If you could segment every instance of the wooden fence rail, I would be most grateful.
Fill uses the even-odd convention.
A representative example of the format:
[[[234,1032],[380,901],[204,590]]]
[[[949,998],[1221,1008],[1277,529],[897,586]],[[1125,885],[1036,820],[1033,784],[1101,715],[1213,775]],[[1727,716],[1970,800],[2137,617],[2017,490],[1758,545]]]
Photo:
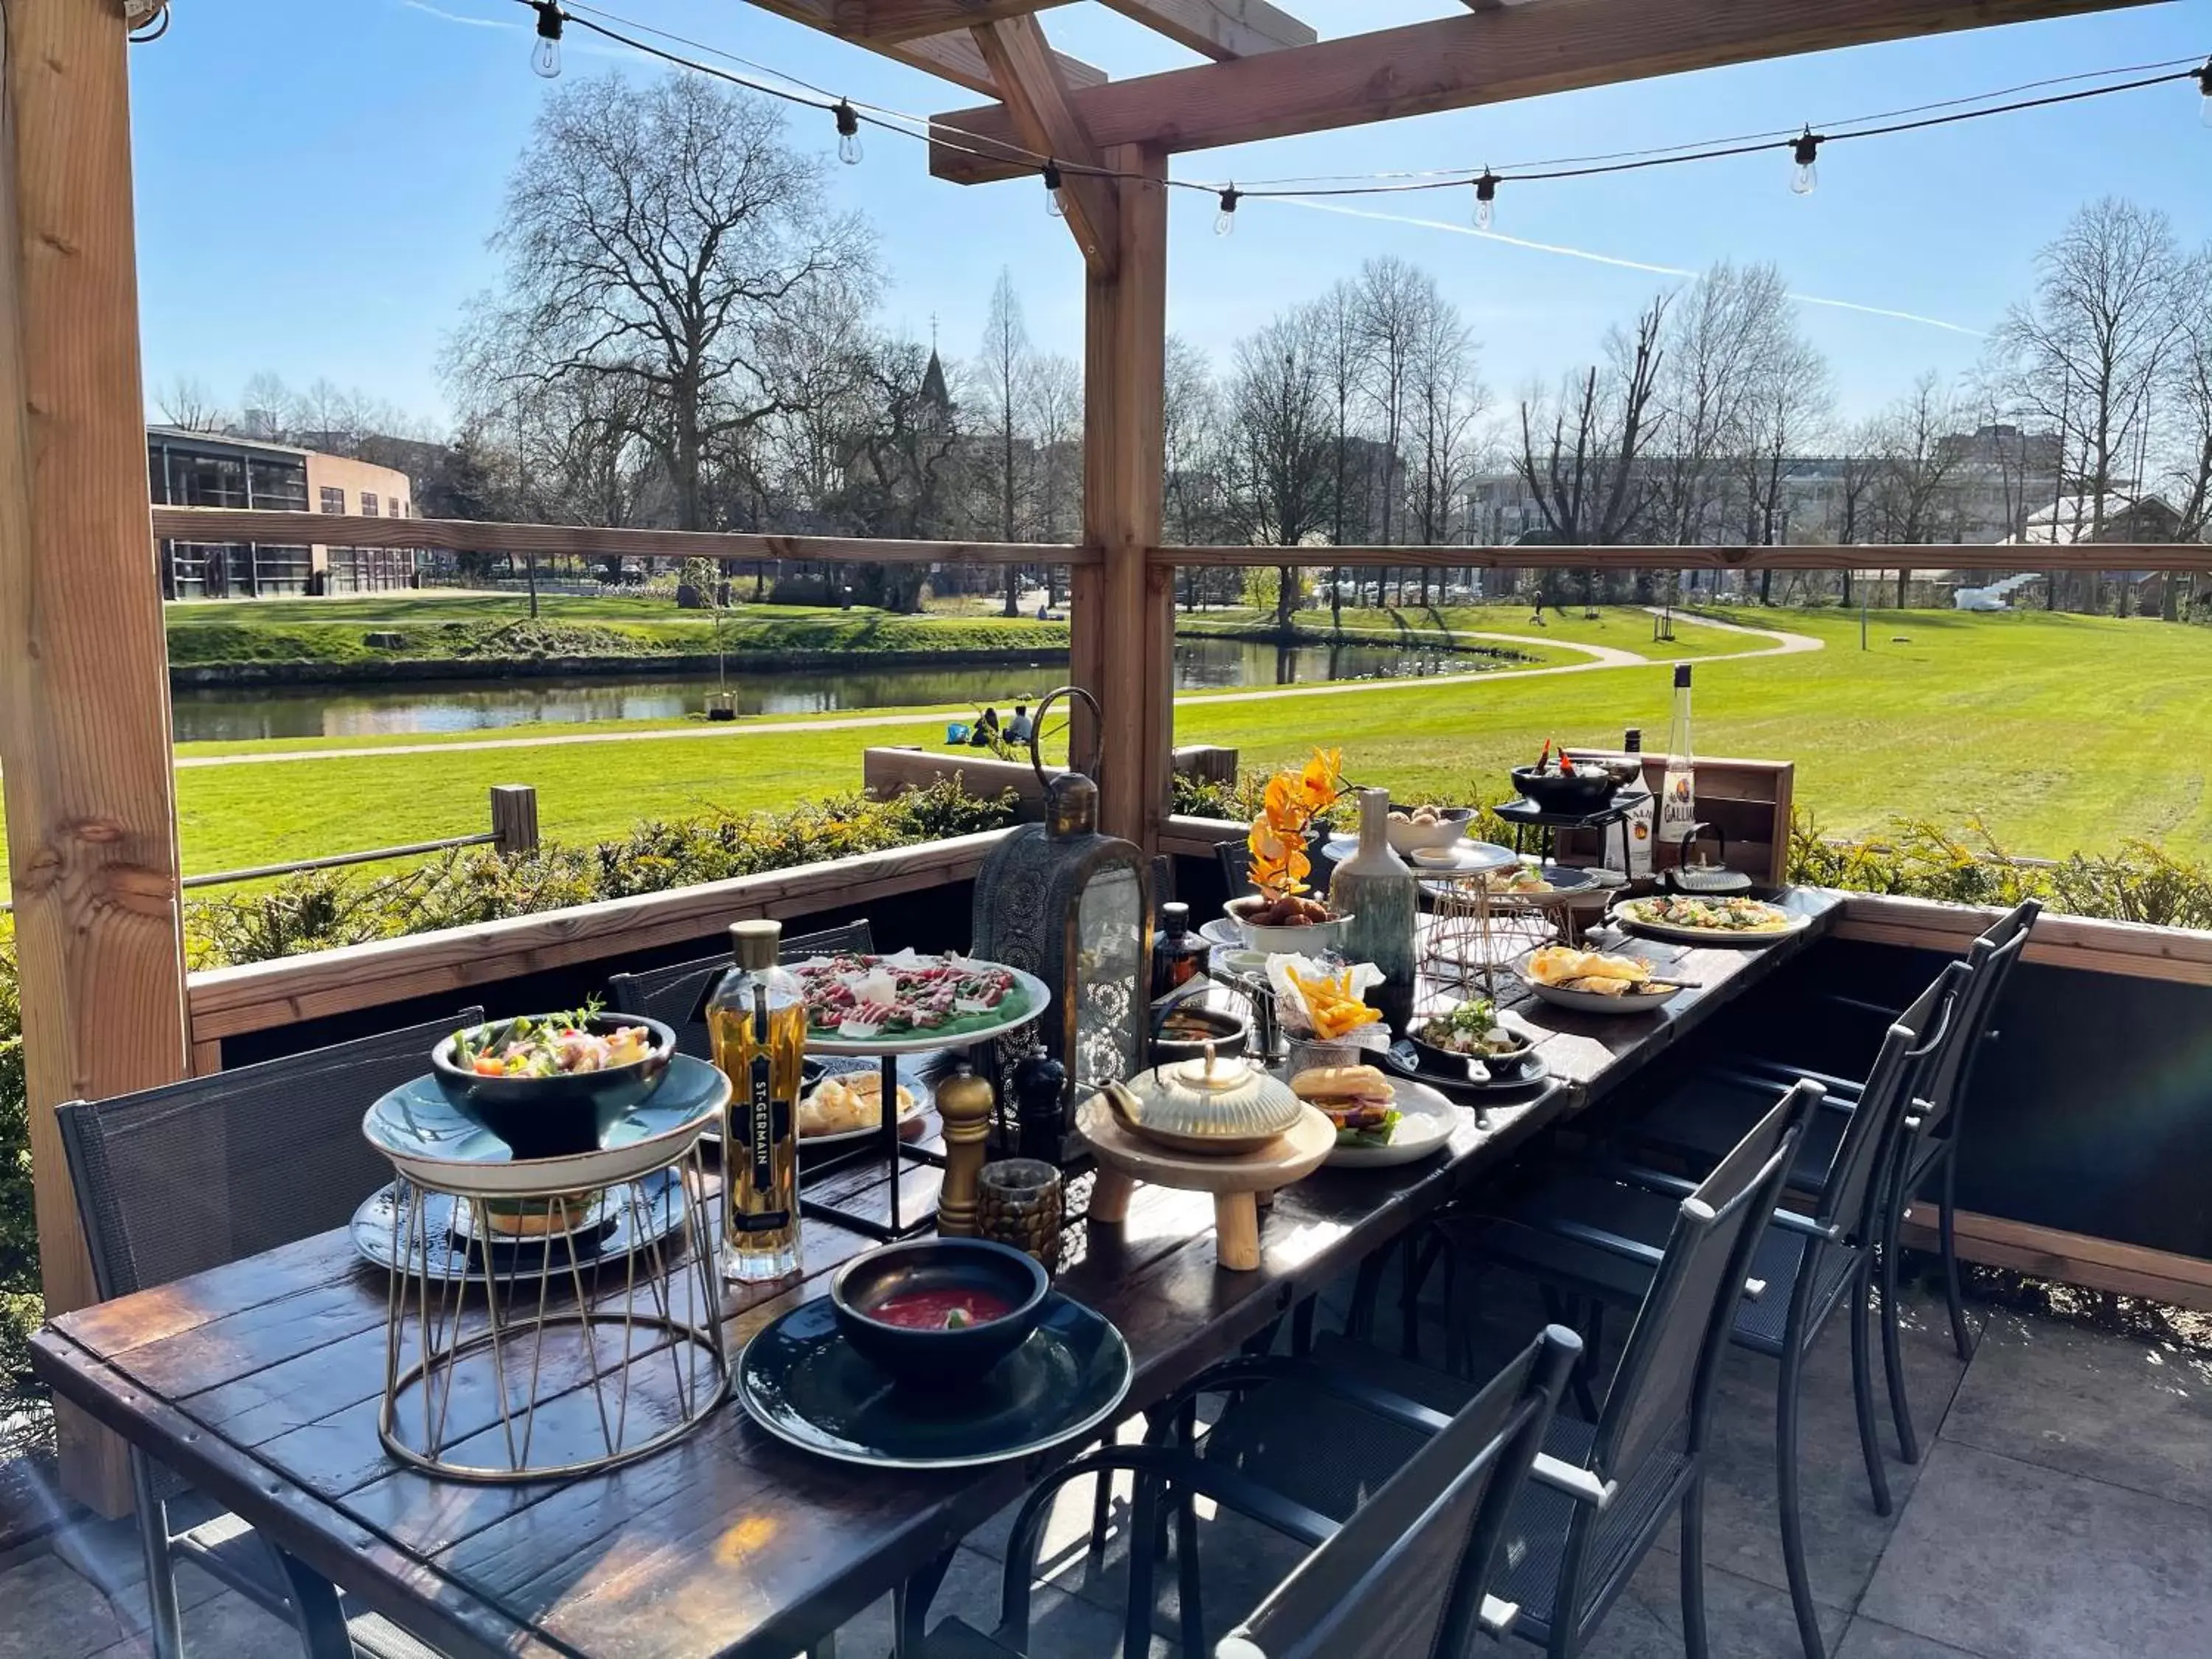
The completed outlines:
[[[199,543],[246,542],[574,556],[702,557],[726,563],[782,560],[856,564],[1045,564],[1090,568],[1102,563],[1098,548],[1078,544],[892,540],[422,519],[395,519],[238,508],[155,507],[151,515],[156,538]],[[1679,569],[1882,570],[1984,569],[1996,571],[2212,570],[2212,544],[2109,543],[2081,547],[1934,544],[1850,546],[1657,545],[1156,546],[1146,550],[1147,562],[1154,567]]]

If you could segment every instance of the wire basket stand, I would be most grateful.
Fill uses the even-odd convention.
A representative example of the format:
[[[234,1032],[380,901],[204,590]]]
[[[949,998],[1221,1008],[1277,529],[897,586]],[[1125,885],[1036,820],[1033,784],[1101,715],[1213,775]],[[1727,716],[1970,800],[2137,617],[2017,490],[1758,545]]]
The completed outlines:
[[[403,1176],[392,1209],[392,1259],[405,1266],[392,1273],[387,1304],[385,1387],[377,1427],[389,1454],[419,1471],[461,1480],[497,1484],[568,1478],[609,1469],[647,1455],[699,1426],[723,1401],[732,1372],[721,1324],[714,1212],[696,1137],[678,1152],[594,1191],[516,1189],[490,1194]],[[540,1236],[507,1244],[513,1266],[482,1274],[481,1291],[428,1267],[438,1257],[427,1192],[453,1198],[454,1228],[489,1258],[488,1240],[514,1240],[514,1219],[525,1217]],[[602,1260],[588,1246],[613,1217],[626,1222],[635,1248]],[[653,1211],[680,1205],[678,1218]]]
[[[1432,908],[1423,939],[1422,972],[1433,982],[1479,990],[1486,998],[1497,999],[1498,971],[1528,951],[1558,939],[1573,944],[1576,907],[1590,903],[1590,894],[1584,889],[1564,889],[1544,892],[1504,893],[1492,888],[1490,872],[1422,878],[1421,886]]]

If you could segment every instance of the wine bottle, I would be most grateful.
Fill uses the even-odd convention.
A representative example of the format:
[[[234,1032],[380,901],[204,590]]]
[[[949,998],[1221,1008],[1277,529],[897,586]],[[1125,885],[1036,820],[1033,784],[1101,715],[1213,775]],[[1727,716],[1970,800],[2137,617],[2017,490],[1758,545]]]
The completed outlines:
[[[1624,873],[1631,881],[1647,879],[1652,873],[1653,839],[1656,825],[1656,801],[1649,786],[1640,775],[1623,791],[1627,798],[1624,830],[1628,863]],[[1642,732],[1640,728],[1630,728],[1625,734],[1624,750],[1640,759],[1642,753]]]
[[[1674,665],[1673,708],[1659,810],[1658,841],[1674,846],[1677,861],[1684,856],[1696,829],[1696,810],[1691,726],[1692,667],[1686,662]]]
[[[708,1006],[708,1024],[715,1061],[733,1087],[723,1126],[723,1237],[720,1263],[725,1278],[747,1281],[778,1279],[798,1272],[800,1261],[798,1191],[798,1114],[806,1024],[804,992],[794,976],[778,963],[781,924],[772,920],[738,922],[730,928],[735,968],[724,976]]]

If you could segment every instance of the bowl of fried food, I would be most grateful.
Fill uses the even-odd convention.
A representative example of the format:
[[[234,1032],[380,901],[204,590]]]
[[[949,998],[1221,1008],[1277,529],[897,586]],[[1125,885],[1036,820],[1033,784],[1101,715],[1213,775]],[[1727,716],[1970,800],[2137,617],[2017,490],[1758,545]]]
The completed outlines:
[[[872,1063],[867,1068],[831,1073],[800,1098],[799,1109],[799,1134],[803,1146],[845,1140],[878,1130],[882,1121],[883,1078]],[[896,1088],[897,1109],[902,1133],[920,1126],[920,1104],[913,1091],[902,1082]]]
[[[1656,976],[1650,963],[1639,957],[1577,950],[1562,945],[1547,945],[1532,952],[1522,972],[1525,983],[1540,1000],[1566,1009],[1607,1014],[1639,1013],[1660,1009],[1685,988]]]
[[[1410,808],[1393,807],[1389,811],[1387,828],[1389,844],[1402,858],[1416,853],[1444,849],[1465,836],[1474,817],[1471,808],[1447,807],[1431,803]]]
[[[1316,955],[1339,948],[1351,918],[1334,915],[1325,902],[1310,895],[1287,895],[1277,898],[1261,893],[1231,901],[1225,910],[1243,938],[1248,949],[1267,954],[1287,953]]]

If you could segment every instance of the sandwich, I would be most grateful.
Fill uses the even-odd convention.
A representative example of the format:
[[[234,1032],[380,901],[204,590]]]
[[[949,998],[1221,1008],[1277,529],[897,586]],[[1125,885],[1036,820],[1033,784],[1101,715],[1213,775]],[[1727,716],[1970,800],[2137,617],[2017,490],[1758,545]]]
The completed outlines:
[[[1291,1079],[1290,1086],[1295,1095],[1322,1110],[1336,1127],[1338,1146],[1377,1147],[1389,1146],[1402,1117],[1395,1106],[1395,1089],[1387,1078],[1373,1066],[1313,1067],[1302,1071]]]

